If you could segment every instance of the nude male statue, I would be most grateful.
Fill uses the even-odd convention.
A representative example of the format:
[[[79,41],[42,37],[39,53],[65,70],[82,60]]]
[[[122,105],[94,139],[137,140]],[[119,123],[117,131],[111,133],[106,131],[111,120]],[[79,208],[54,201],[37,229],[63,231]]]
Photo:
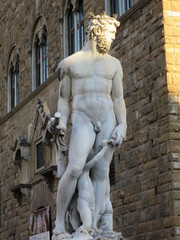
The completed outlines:
[[[95,207],[92,222],[92,228],[96,230],[101,210],[102,203],[105,197],[109,196],[109,189],[107,182],[109,170],[109,166],[112,158],[114,146],[121,144],[126,135],[126,110],[123,95],[122,76],[123,76],[121,64],[117,59],[108,54],[112,42],[115,38],[116,28],[120,23],[114,18],[109,17],[105,15],[90,16],[87,28],[88,40],[84,48],[80,51],[64,59],[59,65],[59,79],[60,77],[59,93],[58,110],[61,114],[61,119],[57,128],[65,131],[70,112],[70,99],[72,96],[72,113],[71,117],[72,123],[72,129],[68,155],[69,162],[65,172],[59,182],[57,197],[57,212],[54,232],[54,236],[66,233],[65,224],[65,215],[69,206],[74,193],[77,186],[77,182],[84,168],[88,156],[92,149],[96,150],[103,140],[111,141],[111,146],[109,146],[102,159],[98,160],[93,168],[91,177],[94,189],[95,203]]]

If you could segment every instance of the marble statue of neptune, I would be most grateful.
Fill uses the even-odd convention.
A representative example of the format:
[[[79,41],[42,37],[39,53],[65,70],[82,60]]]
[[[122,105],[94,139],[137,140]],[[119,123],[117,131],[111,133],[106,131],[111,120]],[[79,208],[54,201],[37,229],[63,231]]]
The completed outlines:
[[[87,42],[82,50],[68,57],[61,61],[58,67],[59,71],[59,90],[58,111],[61,115],[59,123],[56,127],[51,121],[51,133],[59,131],[61,133],[66,131],[67,124],[70,113],[70,109],[72,109],[71,117],[72,127],[68,153],[68,164],[64,173],[59,182],[57,197],[57,212],[55,225],[53,239],[67,239],[71,238],[82,239],[99,239],[94,236],[102,236],[107,237],[101,239],[119,239],[113,231],[113,222],[112,218],[113,214],[109,193],[110,189],[109,184],[109,168],[112,158],[114,147],[121,144],[126,135],[126,109],[123,94],[122,78],[123,76],[122,68],[119,60],[107,54],[115,37],[116,29],[120,24],[115,18],[104,15],[90,15],[86,30],[87,34]],[[65,221],[67,212],[75,195],[75,191],[77,196],[77,214],[74,214],[80,218],[74,219],[75,233],[79,234],[78,237],[70,235],[67,231]],[[98,153],[94,158],[89,157],[92,152]],[[70,99],[72,99],[72,106],[70,106]],[[102,146],[98,152],[99,146]]]

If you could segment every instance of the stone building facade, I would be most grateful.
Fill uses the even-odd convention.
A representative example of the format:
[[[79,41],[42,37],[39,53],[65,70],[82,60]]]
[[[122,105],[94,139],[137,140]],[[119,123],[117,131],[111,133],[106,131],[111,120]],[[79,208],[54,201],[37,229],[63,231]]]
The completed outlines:
[[[111,197],[114,209],[114,229],[121,232],[128,239],[137,240],[180,239],[180,123],[180,90],[179,86],[180,72],[180,0],[134,0],[124,2],[127,6],[117,11],[121,23],[110,53],[121,61],[124,73],[123,81],[124,87],[124,94],[127,110],[128,131],[126,140],[120,148],[116,149],[114,156],[115,164],[115,183],[111,188]],[[73,1],[63,0],[48,0],[18,1],[2,0],[0,4],[0,135],[0,240],[15,239],[23,240],[30,239],[30,217],[41,209],[50,206],[49,231],[52,232],[55,218],[56,193],[58,181],[54,174],[56,172],[55,153],[54,147],[52,143],[42,144],[46,138],[46,131],[48,116],[56,113],[58,94],[58,88],[57,67],[59,62],[73,50],[69,45],[73,41],[74,50],[78,50],[77,35],[74,35],[80,23],[76,24],[79,9],[78,4],[83,4],[83,13],[82,26],[86,25],[88,15],[90,11],[99,14],[106,11],[109,15],[116,6],[109,0]],[[69,22],[68,18],[70,11],[75,11],[73,18],[76,28],[72,26],[70,35],[68,31]],[[121,0],[115,2],[121,4]]]

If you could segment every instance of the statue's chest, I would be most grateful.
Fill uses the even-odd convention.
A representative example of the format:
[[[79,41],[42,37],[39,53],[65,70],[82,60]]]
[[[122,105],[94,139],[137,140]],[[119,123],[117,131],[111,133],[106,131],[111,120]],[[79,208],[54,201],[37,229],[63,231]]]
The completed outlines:
[[[70,70],[70,75],[72,78],[73,79],[82,79],[97,77],[104,78],[112,80],[113,77],[115,73],[115,70],[113,65],[112,62],[103,60],[92,61],[84,59],[84,61],[78,61],[74,64],[71,65]]]

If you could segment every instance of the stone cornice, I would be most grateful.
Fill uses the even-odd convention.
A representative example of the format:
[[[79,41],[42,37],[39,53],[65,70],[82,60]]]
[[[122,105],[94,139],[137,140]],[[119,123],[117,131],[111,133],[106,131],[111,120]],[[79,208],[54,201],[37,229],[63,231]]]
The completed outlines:
[[[52,82],[56,79],[57,79],[58,75],[56,72],[55,74],[54,74],[50,77],[42,84],[36,89],[31,93],[21,102],[14,108],[8,113],[3,117],[0,120],[0,126],[12,116],[16,113],[26,104],[31,100],[37,95]]]

